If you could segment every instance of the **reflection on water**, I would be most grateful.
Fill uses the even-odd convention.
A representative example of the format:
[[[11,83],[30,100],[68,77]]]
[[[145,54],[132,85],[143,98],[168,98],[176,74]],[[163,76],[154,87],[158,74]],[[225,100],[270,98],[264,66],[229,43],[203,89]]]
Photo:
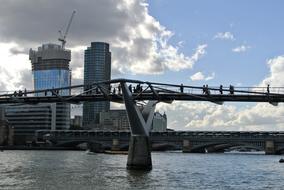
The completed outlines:
[[[148,172],[140,171],[132,171],[126,170],[127,155],[119,155],[99,154],[91,155],[78,151],[5,151],[0,153],[0,189],[106,189],[206,189],[283,189],[284,183],[284,165],[277,162],[282,156],[254,155],[214,154],[186,154],[173,152],[152,153],[153,170]]]

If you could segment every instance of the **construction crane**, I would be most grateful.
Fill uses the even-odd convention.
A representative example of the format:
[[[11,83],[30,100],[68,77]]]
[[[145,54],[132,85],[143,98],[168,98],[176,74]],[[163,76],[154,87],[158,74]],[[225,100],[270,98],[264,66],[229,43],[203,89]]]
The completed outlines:
[[[65,31],[64,35],[63,35],[61,30],[58,31],[60,35],[61,36],[57,39],[62,43],[61,46],[63,50],[65,47],[66,42],[66,38],[68,34],[68,32],[70,28],[72,21],[76,12],[75,10],[73,11],[67,26]]]

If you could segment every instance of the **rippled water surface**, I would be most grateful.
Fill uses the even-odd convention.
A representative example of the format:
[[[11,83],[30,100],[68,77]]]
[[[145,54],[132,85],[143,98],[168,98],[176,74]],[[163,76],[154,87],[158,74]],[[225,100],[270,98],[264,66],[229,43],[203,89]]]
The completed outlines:
[[[277,162],[282,156],[254,155],[212,154],[186,154],[174,152],[170,152],[152,153],[153,166],[153,170],[149,172],[135,172],[126,170],[126,165],[127,155],[121,155],[97,154],[90,155],[80,151],[5,151],[0,153],[0,189],[96,189],[201,189],[234,189],[238,190],[243,189],[284,189],[284,165]]]

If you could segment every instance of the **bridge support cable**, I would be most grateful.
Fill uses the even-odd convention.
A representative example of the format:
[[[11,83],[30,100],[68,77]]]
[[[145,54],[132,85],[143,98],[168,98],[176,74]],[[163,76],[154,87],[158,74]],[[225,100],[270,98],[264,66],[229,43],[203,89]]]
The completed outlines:
[[[150,128],[153,120],[154,112],[157,101],[149,101],[146,106],[140,108],[136,105],[136,101],[133,98],[132,94],[129,89],[126,82],[124,81],[120,83],[121,85],[123,97],[128,117],[130,125],[131,133],[131,138],[129,143],[129,147],[127,165],[127,169],[134,170],[152,170],[151,149],[149,135]]]
[[[111,90],[107,89],[101,85],[97,85],[99,89],[106,99],[110,100],[109,93],[110,95],[110,91]]]
[[[146,83],[153,93],[154,97],[158,100],[159,100],[159,95],[157,91],[155,90],[151,84],[152,83],[147,82]]]

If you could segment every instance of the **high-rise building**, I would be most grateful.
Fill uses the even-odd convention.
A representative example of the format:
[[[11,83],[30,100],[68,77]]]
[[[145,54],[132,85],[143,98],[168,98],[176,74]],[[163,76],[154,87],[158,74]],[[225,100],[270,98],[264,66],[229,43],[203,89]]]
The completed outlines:
[[[110,80],[111,74],[111,53],[109,50],[109,44],[102,42],[92,42],[90,47],[85,50],[84,61],[84,85],[86,86],[90,85],[95,82],[105,81],[106,80]],[[99,119],[99,113],[104,111],[109,111],[110,107],[110,101],[105,101],[103,102],[84,102],[83,109],[83,127],[88,128],[94,128],[98,127]],[[109,89],[109,87],[105,86],[103,88]]]
[[[53,88],[66,87],[71,85],[71,73],[69,69],[69,63],[71,59],[71,51],[64,49],[59,45],[55,44],[45,44],[39,47],[37,51],[30,49],[29,56],[29,60],[30,58],[32,64],[33,80],[35,90],[49,89]],[[56,103],[56,129],[65,129],[69,128],[70,124],[70,105],[65,103]],[[60,90],[58,95],[70,95],[70,90]],[[45,95],[42,93],[36,95],[38,96]],[[51,96],[51,93],[46,94]]]

